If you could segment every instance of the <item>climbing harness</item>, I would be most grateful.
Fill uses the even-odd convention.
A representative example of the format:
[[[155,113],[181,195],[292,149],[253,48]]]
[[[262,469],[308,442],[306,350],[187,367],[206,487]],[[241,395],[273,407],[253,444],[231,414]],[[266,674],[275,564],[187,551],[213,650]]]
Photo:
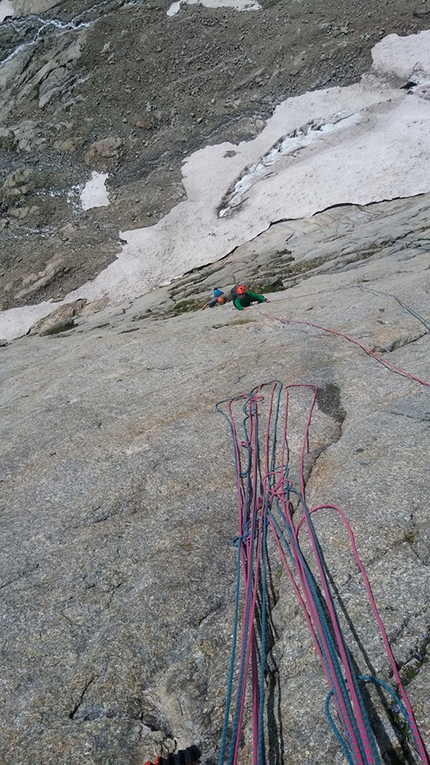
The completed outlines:
[[[384,757],[379,736],[381,724],[370,711],[368,686],[376,687],[379,701],[378,719],[383,712],[401,745],[408,748],[420,762],[429,765],[429,760],[386,633],[375,603],[367,575],[358,553],[352,530],[343,511],[333,503],[308,508],[305,491],[305,460],[308,449],[310,427],[318,390],[314,384],[300,384],[284,386],[278,380],[257,385],[249,394],[243,394],[218,403],[215,407],[227,420],[232,435],[238,507],[238,533],[233,543],[237,550],[237,571],[232,648],[227,686],[226,705],[218,765],[237,765],[246,706],[248,678],[251,683],[253,765],[267,765],[273,761],[273,733],[267,724],[266,684],[271,658],[271,610],[274,602],[269,589],[270,570],[269,541],[274,544],[307,624],[329,687],[325,708],[327,719],[349,765],[382,765]],[[340,598],[325,558],[322,544],[315,529],[314,518],[324,512],[334,514],[346,530],[354,559],[389,661],[393,678],[394,688],[373,675],[369,659],[354,637],[355,630]],[[291,402],[297,396],[301,402],[299,409],[304,420],[300,428],[302,435],[298,458],[292,452],[290,433],[294,412]],[[398,727],[392,711],[393,703],[403,717],[402,727],[408,730],[409,741]]]

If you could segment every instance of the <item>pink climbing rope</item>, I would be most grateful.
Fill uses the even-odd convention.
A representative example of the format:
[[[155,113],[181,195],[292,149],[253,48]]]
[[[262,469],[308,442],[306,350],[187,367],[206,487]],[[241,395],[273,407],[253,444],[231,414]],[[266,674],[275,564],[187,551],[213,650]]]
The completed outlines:
[[[286,386],[282,426],[278,428],[280,401],[279,383],[273,381],[258,386],[248,395],[240,395],[226,402],[227,413],[220,409],[229,422],[233,439],[237,481],[240,556],[245,592],[245,603],[240,642],[240,666],[234,723],[228,765],[237,765],[245,705],[248,674],[251,678],[253,741],[253,765],[266,765],[262,728],[264,711],[261,694],[264,678],[258,664],[257,637],[260,641],[260,663],[264,655],[264,634],[257,635],[256,611],[264,574],[264,551],[263,531],[265,524],[271,529],[282,563],[304,616],[334,699],[342,734],[337,730],[337,736],[351,765],[380,765],[380,757],[358,684],[359,677],[352,671],[351,652],[345,641],[328,580],[328,572],[311,518],[317,511],[332,510],[338,514],[346,528],[350,541],[352,553],[362,577],[370,605],[384,645],[417,751],[424,765],[430,765],[428,757],[381,618],[378,612],[368,577],[359,555],[352,530],[342,510],[334,504],[322,504],[308,510],[306,504],[304,464],[310,436],[310,427],[319,389],[313,384],[294,384]],[[305,420],[299,457],[299,491],[295,490],[292,480],[288,477],[290,450],[288,442],[290,397],[295,390],[307,391],[312,395]],[[300,546],[299,536],[303,528],[307,531],[320,584],[319,593],[315,588],[315,581]],[[239,437],[233,410],[233,403],[243,403],[245,440]],[[272,511],[276,505],[291,539],[288,545]],[[302,516],[296,519],[290,496],[296,496],[303,509]],[[266,422],[263,435],[259,432],[261,408],[266,401]],[[246,449],[246,463],[244,469],[241,460],[241,449]],[[223,742],[219,765],[224,765],[223,755],[225,747]],[[406,373],[412,379],[428,384]]]
[[[327,509],[331,509],[337,512],[342,519],[349,537],[354,559],[360,571],[368,597],[369,602],[375,619],[378,625],[383,643],[389,659],[391,668],[401,697],[408,714],[410,726],[418,748],[421,758],[424,763],[428,762],[427,754],[420,734],[410,702],[402,682],[383,622],[378,611],[369,580],[364,566],[358,553],[354,535],[345,514],[337,505],[331,504],[324,504],[312,508],[308,513],[313,514],[321,510]],[[305,519],[302,517],[296,527],[297,537],[302,524]]]

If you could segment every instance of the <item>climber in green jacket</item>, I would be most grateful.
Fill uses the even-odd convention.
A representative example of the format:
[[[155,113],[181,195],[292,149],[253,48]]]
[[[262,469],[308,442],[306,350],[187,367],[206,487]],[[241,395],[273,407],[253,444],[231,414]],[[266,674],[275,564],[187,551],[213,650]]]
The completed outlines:
[[[230,293],[230,297],[236,309],[241,310],[250,306],[254,302],[262,303],[269,301],[266,297],[258,294],[248,289],[245,285],[239,284],[232,288]]]

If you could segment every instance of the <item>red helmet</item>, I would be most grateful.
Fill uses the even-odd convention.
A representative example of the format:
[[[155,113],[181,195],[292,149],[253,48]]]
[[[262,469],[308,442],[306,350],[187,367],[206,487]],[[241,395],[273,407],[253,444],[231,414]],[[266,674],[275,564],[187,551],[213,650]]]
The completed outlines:
[[[218,296],[216,299],[216,301],[220,304],[224,304],[226,302],[226,298],[223,296]]]
[[[244,285],[238,285],[236,291],[238,295],[241,295],[246,294],[247,289],[246,288]]]

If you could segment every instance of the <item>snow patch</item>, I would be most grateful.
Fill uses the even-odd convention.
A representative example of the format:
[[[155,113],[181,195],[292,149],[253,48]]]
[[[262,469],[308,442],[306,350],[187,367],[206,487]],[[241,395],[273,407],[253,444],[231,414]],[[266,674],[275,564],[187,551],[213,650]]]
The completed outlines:
[[[37,305],[14,308],[0,313],[0,338],[8,340],[24,336],[32,325],[38,320],[47,316],[57,307],[62,303],[46,301]]]
[[[108,193],[105,185],[109,174],[93,171],[91,179],[86,183],[80,194],[80,199],[83,210],[87,210],[95,207],[108,206],[110,202],[109,201]]]
[[[15,13],[11,0],[0,0],[0,22],[4,21],[5,18],[9,17],[13,17]]]
[[[398,78],[405,81],[412,80],[418,84],[430,78],[430,31],[427,30],[407,37],[400,37],[396,34],[391,34],[375,45],[372,51],[373,69],[379,74]]]
[[[345,129],[357,124],[361,119],[361,115],[359,113],[347,116],[338,115],[326,122],[313,122],[294,130],[291,134],[281,138],[259,162],[244,172],[224,201],[225,206],[219,210],[219,218],[227,215],[244,201],[245,195],[255,183],[267,177],[273,172],[272,168],[279,159],[288,155],[296,156],[299,151],[322,139],[327,135],[335,131]]]
[[[190,5],[196,4],[200,4],[208,8],[227,8],[227,7],[242,11],[261,10],[261,5],[255,0],[179,0],[176,2],[172,3],[167,11],[167,15],[171,16],[175,15],[179,12],[181,5],[186,3]]]
[[[430,80],[429,80],[415,87],[413,90],[414,95],[427,100],[430,100]]]

